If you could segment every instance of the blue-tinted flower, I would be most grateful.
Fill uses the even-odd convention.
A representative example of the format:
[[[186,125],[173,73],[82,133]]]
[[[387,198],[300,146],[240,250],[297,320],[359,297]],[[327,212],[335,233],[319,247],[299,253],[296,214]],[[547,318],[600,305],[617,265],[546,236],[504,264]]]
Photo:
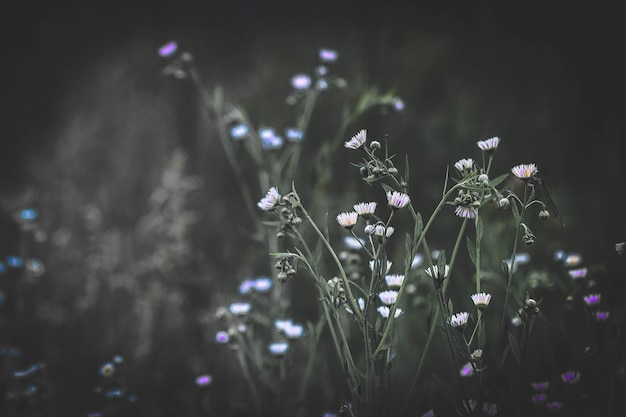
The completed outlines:
[[[467,362],[466,364],[462,366],[459,372],[462,377],[469,377],[473,375],[474,374],[474,370],[473,366],[471,362]]]
[[[161,46],[158,51],[159,56],[164,57],[169,57],[176,53],[178,46],[176,42],[175,41],[171,41]]]
[[[459,217],[463,218],[472,219],[476,217],[477,215],[477,211],[475,208],[467,206],[456,206],[455,210],[455,214]]]
[[[492,137],[492,138],[485,140],[481,140],[477,142],[477,146],[483,151],[487,153],[492,153],[496,150],[498,146],[500,141],[500,137]]]
[[[247,294],[251,292],[254,286],[254,281],[247,279],[246,278],[239,286],[238,290],[239,294],[243,295]]]
[[[125,361],[124,360],[123,356],[119,355],[115,355],[112,357],[112,361],[116,364],[121,364]]]
[[[580,379],[581,376],[579,372],[575,371],[569,371],[562,374],[561,373],[561,377],[562,381],[568,384],[573,384],[577,383]]]
[[[407,194],[396,191],[387,191],[386,195],[389,206],[393,209],[399,209],[407,206],[410,202],[410,198]]]
[[[225,331],[218,331],[216,334],[215,339],[217,343],[221,344],[225,344],[229,342],[230,338],[229,334]]]
[[[319,52],[319,58],[321,62],[330,63],[335,62],[338,58],[338,52],[334,50],[325,48],[321,48]]]
[[[394,109],[397,111],[401,111],[404,110],[405,106],[404,102],[400,99],[399,98],[395,98],[393,102]]]
[[[295,142],[301,142],[304,138],[304,133],[301,129],[290,127],[289,127],[285,129],[285,137],[286,137],[288,141]]]
[[[575,269],[572,269],[568,271],[568,273],[573,280],[577,280],[585,278],[585,277],[587,273],[587,268],[579,268]]]
[[[382,303],[386,305],[392,305],[397,301],[398,293],[397,291],[389,290],[385,291],[382,291],[378,296]]]
[[[316,85],[315,85],[317,89],[323,91],[328,89],[329,85],[327,80],[323,79],[319,79],[316,81]]]
[[[197,385],[202,387],[210,385],[212,381],[213,380],[211,376],[207,374],[199,376],[195,379],[196,385]]]
[[[610,312],[608,311],[597,311],[593,312],[593,314],[594,319],[598,322],[603,322],[607,321],[610,315]]]
[[[527,180],[535,176],[538,172],[538,167],[533,163],[528,164],[522,164],[512,167],[511,171],[516,177],[523,180]]]
[[[6,265],[11,268],[19,268],[23,266],[23,261],[21,257],[17,256],[7,256],[6,259]]]
[[[592,293],[594,294],[589,294],[583,297],[584,302],[589,306],[595,306],[599,304],[601,299],[601,294],[597,293]]]
[[[263,128],[258,130],[258,134],[261,140],[261,145],[264,150],[278,149],[282,147],[284,143],[284,141],[282,137],[276,134],[275,130],[272,128]]]
[[[366,242],[362,239],[358,239],[352,236],[345,236],[343,240],[345,245],[350,249],[354,250],[358,250],[362,249],[362,245]]]
[[[317,76],[323,76],[327,75],[328,71],[328,67],[327,67],[323,65],[320,65],[315,68],[315,72]]]
[[[286,328],[287,328],[293,325],[293,323],[292,319],[276,319],[274,322],[274,326],[277,330],[282,331]]]
[[[259,201],[257,205],[261,210],[268,211],[272,209],[277,205],[281,198],[281,196],[278,191],[277,187],[271,187],[267,192],[264,198]]]
[[[266,276],[261,276],[263,277],[258,277],[253,281],[252,286],[253,284],[253,289],[257,291],[257,292],[264,293],[268,292],[271,288],[273,284],[272,279]]]
[[[23,209],[18,212],[18,217],[20,221],[28,222],[33,221],[38,218],[38,211],[32,208],[25,208],[27,209]]]
[[[251,308],[251,304],[250,303],[242,302],[237,302],[229,305],[229,310],[231,314],[240,316],[249,313],[249,312]]]
[[[311,78],[309,75],[303,74],[295,74],[291,79],[291,84],[295,89],[300,90],[306,89],[310,87],[312,82]]]
[[[558,262],[564,261],[567,256],[567,255],[564,250],[558,250],[554,252],[553,259]]]
[[[290,324],[290,325],[283,327],[282,330],[285,336],[289,339],[297,339],[303,336],[304,334],[304,329],[303,325],[299,324]]]
[[[268,345],[268,349],[271,354],[275,356],[281,356],[285,354],[288,350],[289,348],[289,343],[287,342],[281,341],[279,342],[275,342],[271,343]]]
[[[45,268],[44,264],[40,260],[31,258],[31,259],[26,260],[25,267],[25,269],[30,276],[37,277],[42,276],[45,272]]]
[[[531,400],[535,405],[545,404],[547,400],[547,396],[545,393],[541,392],[542,393],[539,393],[532,395]]]
[[[239,123],[230,127],[229,132],[230,137],[235,140],[240,140],[245,138],[249,136],[250,131],[249,126],[243,123]]]
[[[551,411],[557,411],[561,409],[562,407],[562,403],[558,401],[552,401],[547,403],[546,404],[546,408]]]
[[[547,381],[541,381],[539,382],[535,382],[531,383],[532,388],[537,391],[546,391],[549,389],[550,383]]]
[[[348,141],[344,143],[344,147],[350,149],[357,149],[361,147],[365,142],[366,141],[367,131],[364,129],[362,129]]]

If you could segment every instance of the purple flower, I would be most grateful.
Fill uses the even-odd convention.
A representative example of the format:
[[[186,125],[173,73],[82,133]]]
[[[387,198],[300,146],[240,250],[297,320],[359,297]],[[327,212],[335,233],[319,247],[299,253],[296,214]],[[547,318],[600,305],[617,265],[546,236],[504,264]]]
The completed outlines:
[[[527,180],[535,176],[538,172],[538,167],[533,163],[528,164],[522,164],[515,166],[511,169],[512,173],[518,178],[523,180]]]
[[[562,374],[561,373],[561,378],[565,383],[569,384],[573,384],[577,383],[580,379],[580,373],[575,371],[569,371]]]
[[[164,57],[169,57],[176,53],[178,46],[176,42],[174,41],[170,41],[159,48],[158,52],[159,56]]]
[[[335,62],[338,58],[338,52],[334,50],[323,48],[319,50],[319,57],[320,61],[324,62],[329,63]]]
[[[359,148],[365,143],[366,139],[367,131],[364,129],[362,129],[348,141],[344,143],[344,147],[350,149],[357,149]]]
[[[311,78],[309,75],[303,74],[295,74],[291,79],[291,84],[295,89],[300,90],[306,89],[310,87],[312,82]]]
[[[472,219],[476,217],[477,213],[476,209],[472,208],[473,207],[461,206],[457,206],[455,210],[455,214],[459,217],[463,218]]]
[[[590,294],[583,297],[584,302],[589,306],[594,306],[600,304],[601,294],[597,293],[593,293],[595,294]]]
[[[500,141],[500,137],[492,137],[492,138],[485,140],[481,140],[477,142],[477,146],[483,151],[488,153],[492,153],[496,150],[498,146]]]
[[[410,203],[410,198],[407,194],[395,191],[387,191],[386,195],[389,206],[394,209],[398,209],[402,208],[406,206]]]

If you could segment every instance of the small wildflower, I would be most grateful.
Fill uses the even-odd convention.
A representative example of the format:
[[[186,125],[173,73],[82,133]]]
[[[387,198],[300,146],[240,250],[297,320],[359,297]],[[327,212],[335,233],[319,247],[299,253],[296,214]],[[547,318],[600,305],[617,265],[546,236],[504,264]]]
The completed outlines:
[[[241,123],[233,125],[229,130],[229,133],[230,137],[234,140],[241,140],[247,137],[248,137],[250,131],[249,127],[245,124]]]
[[[547,395],[544,393],[539,393],[532,395],[531,400],[533,403],[534,404],[538,405],[546,403],[547,399]]]
[[[469,316],[469,312],[462,312],[454,314],[453,314],[451,318],[450,319],[450,325],[457,330],[462,332],[467,324]]]
[[[304,138],[304,133],[301,129],[290,127],[289,127],[285,129],[284,134],[288,141],[293,142],[301,142]]]
[[[391,261],[387,261],[386,267],[385,274],[388,273],[392,265],[392,263]],[[370,270],[373,270],[375,265],[375,260],[371,260],[369,263]]]
[[[176,42],[174,41],[170,41],[159,48],[158,52],[159,56],[164,57],[164,58],[169,57],[176,53],[178,46]]]
[[[398,209],[402,208],[406,206],[410,203],[410,197],[406,194],[400,192],[394,191],[389,191],[386,193],[388,205],[394,209]]]
[[[472,295],[471,298],[474,303],[479,310],[483,310],[488,307],[492,297],[491,294],[490,294],[482,292],[481,293],[477,293]]]
[[[501,139],[498,137],[492,137],[492,138],[485,140],[481,140],[477,142],[477,146],[483,151],[489,154],[493,153],[497,148]]]
[[[581,264],[583,260],[581,254],[577,253],[573,252],[575,253],[568,253],[563,261],[563,264],[568,267],[572,267],[577,266]]]
[[[240,302],[236,302],[238,303],[234,303],[230,304],[228,308],[231,313],[231,314],[239,316],[247,314],[250,310],[251,309],[251,305],[250,303]]]
[[[268,346],[268,350],[272,355],[277,356],[282,356],[288,351],[289,347],[289,343],[287,342],[282,341],[280,342],[274,342],[269,344]]]
[[[206,386],[210,385],[212,381],[212,377],[209,375],[200,375],[202,376],[198,376],[195,381],[197,386]]]
[[[533,163],[528,164],[522,164],[512,167],[511,171],[516,177],[525,181],[535,176],[538,172],[537,166]]]
[[[474,374],[474,370],[473,366],[471,362],[467,362],[466,364],[461,367],[460,371],[460,375],[463,377],[469,377],[473,375]]]
[[[361,147],[365,142],[366,140],[367,132],[365,129],[361,129],[357,134],[352,137],[349,141],[345,142],[344,147],[348,148],[349,149],[357,149]]]
[[[358,239],[352,236],[347,236],[345,237],[344,238],[344,244],[350,249],[354,250],[358,250],[362,249],[362,245],[366,242],[362,239]]]
[[[338,52],[334,50],[323,48],[319,50],[319,57],[320,61],[327,63],[331,63],[336,61],[338,58]]]
[[[455,210],[455,214],[459,217],[463,218],[472,219],[476,217],[477,213],[476,209],[471,207],[463,206],[457,206]]]
[[[361,216],[367,219],[368,218],[374,213],[376,208],[377,204],[376,202],[361,202],[359,203],[358,203],[353,206],[355,211]]]
[[[217,343],[221,344],[225,344],[229,342],[230,338],[229,334],[225,331],[218,331],[216,334],[215,339]]]
[[[483,353],[482,349],[476,349],[471,353],[470,358],[475,361],[481,358]]]
[[[388,318],[390,314],[391,309],[387,306],[381,306],[376,309],[383,318]],[[395,313],[394,318],[395,318],[399,317],[403,312],[403,310],[397,307]]]
[[[277,187],[271,187],[267,192],[265,197],[260,200],[257,205],[261,210],[268,211],[273,209],[277,205],[281,198],[281,196],[278,191]]]
[[[291,79],[291,84],[293,88],[297,90],[301,90],[309,88],[311,85],[312,81],[310,76],[305,74],[295,74]]]
[[[356,223],[358,218],[358,213],[356,212],[344,212],[339,214],[336,218],[339,225],[349,230],[351,230]]]
[[[562,374],[561,373],[561,377],[562,381],[568,384],[573,384],[577,383],[580,379],[580,373],[575,371],[569,371]]]
[[[288,339],[297,339],[303,336],[304,334],[304,327],[300,324],[289,324],[291,325],[283,327],[283,332]]]
[[[428,268],[425,269],[425,271],[430,277],[434,278],[443,279],[447,277],[449,273],[449,269],[450,269],[449,265],[445,265],[445,267],[442,275],[438,269],[438,265],[432,265],[432,267]]]
[[[535,382],[531,383],[532,388],[537,391],[546,391],[548,390],[550,385],[548,381],[542,381],[540,382]]]
[[[585,278],[587,274],[587,268],[579,268],[577,269],[573,269],[568,271],[568,273],[573,280],[577,280]]]
[[[386,275],[385,278],[387,285],[391,288],[400,288],[404,280],[404,275],[394,274],[392,275]]]
[[[593,314],[594,319],[598,322],[603,322],[607,321],[610,315],[610,312],[606,311],[595,311]]]
[[[389,290],[379,293],[379,297],[382,303],[386,305],[392,305],[397,301],[398,293],[397,291]]]
[[[108,377],[112,376],[115,371],[115,365],[111,362],[105,362],[100,366],[99,370],[99,374],[103,377]]]
[[[546,403],[546,408],[549,410],[553,411],[557,411],[561,409],[562,407],[562,403],[558,401],[553,401]]]
[[[464,158],[466,159],[461,159],[457,161],[454,165],[456,169],[462,173],[466,173],[471,171],[473,168],[474,164],[474,160],[470,158]]]
[[[593,293],[595,294],[590,294],[583,297],[583,299],[587,306],[595,306],[599,304],[601,298],[601,294],[597,293]]]

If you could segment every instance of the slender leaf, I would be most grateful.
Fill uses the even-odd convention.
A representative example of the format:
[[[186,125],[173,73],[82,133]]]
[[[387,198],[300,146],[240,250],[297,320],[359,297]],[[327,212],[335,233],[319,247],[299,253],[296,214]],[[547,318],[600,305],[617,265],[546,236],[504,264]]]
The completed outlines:
[[[510,349],[518,364],[519,365],[521,366],[521,353],[520,348],[517,342],[511,332],[508,332],[508,337]]]
[[[519,209],[515,200],[513,200],[511,206],[512,212],[516,223],[519,224],[521,221],[521,216],[519,210]]]
[[[482,240],[483,232],[483,226],[482,217],[477,215],[475,223],[476,231],[476,241],[479,242]]]
[[[475,246],[471,239],[468,237],[466,237],[466,244],[468,252],[470,259],[474,265],[475,267],[476,263],[476,251]]]

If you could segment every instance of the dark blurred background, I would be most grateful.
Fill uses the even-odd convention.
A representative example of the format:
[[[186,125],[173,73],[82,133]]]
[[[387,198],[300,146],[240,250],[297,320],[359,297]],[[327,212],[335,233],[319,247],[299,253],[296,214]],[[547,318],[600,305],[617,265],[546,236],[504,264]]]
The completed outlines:
[[[290,76],[310,69],[320,46],[340,51],[336,71],[356,86],[378,85],[381,90],[394,89],[407,105],[402,115],[361,121],[375,137],[388,136],[398,155],[410,154],[413,172],[417,174],[416,195],[431,201],[440,189],[444,166],[475,152],[475,141],[499,135],[502,139],[497,168],[503,172],[520,163],[537,162],[565,221],[566,230],[551,222],[552,241],[545,248],[582,251],[591,260],[602,262],[626,231],[626,211],[623,112],[623,29],[615,7],[580,5],[510,5],[473,2],[416,5],[411,2],[275,2],[252,0],[228,2],[60,2],[37,5],[15,1],[2,10],[2,136],[0,156],[0,196],[3,211],[2,256],[25,251],[47,262],[45,281],[23,287],[24,301],[5,321],[4,343],[18,344],[34,358],[44,358],[49,364],[58,415],[82,415],[90,409],[98,364],[117,352],[128,356],[132,383],[148,403],[144,415],[194,415],[180,405],[191,403],[183,386],[219,358],[207,358],[206,339],[212,338],[200,319],[207,308],[216,308],[216,295],[237,285],[224,277],[256,273],[234,266],[237,243],[212,241],[229,234],[222,228],[238,195],[224,175],[217,144],[200,145],[209,128],[191,84],[164,78],[157,48],[172,38],[193,55],[208,84],[222,84],[229,100],[246,106],[257,123],[270,122],[284,102]],[[184,188],[185,175],[202,177],[204,190],[194,201],[205,208],[191,243],[176,233],[177,220],[149,200],[157,189],[167,189],[169,202],[179,197],[162,175],[171,171],[177,188]],[[10,216],[24,206],[40,207],[46,239],[25,239]],[[207,256],[186,260],[189,244]],[[145,306],[156,297],[165,306],[155,311]],[[159,230],[165,217],[174,230]],[[143,277],[159,275],[158,285]],[[179,150],[189,157],[169,158]]]

